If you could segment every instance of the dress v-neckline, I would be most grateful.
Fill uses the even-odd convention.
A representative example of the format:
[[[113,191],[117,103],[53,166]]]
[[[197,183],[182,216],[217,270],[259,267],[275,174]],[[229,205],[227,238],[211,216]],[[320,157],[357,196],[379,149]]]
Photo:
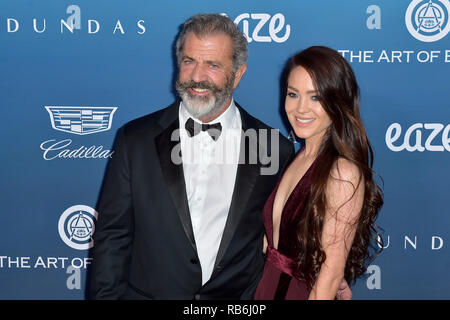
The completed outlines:
[[[296,184],[290,193],[281,210],[278,237],[279,238],[285,209],[293,196],[295,192],[301,185],[304,178],[308,175],[317,160],[317,156],[312,162],[308,168],[303,175]],[[304,151],[304,146],[298,153],[291,163],[282,175],[275,188],[271,206],[272,206],[271,227],[271,241],[268,241],[270,246],[278,251],[278,247],[274,248],[274,241],[273,237],[274,235],[273,216],[273,212],[275,201],[279,186],[284,176],[298,156]],[[279,240],[278,243],[279,246]]]

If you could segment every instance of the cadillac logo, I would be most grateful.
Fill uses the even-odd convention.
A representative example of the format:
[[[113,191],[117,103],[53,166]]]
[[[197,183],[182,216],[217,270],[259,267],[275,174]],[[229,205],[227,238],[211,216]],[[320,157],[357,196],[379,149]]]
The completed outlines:
[[[66,106],[44,106],[49,113],[51,121],[52,127],[57,130],[79,135],[84,135],[107,131],[111,128],[112,121],[114,113],[118,107],[86,107],[72,106],[74,107]]]

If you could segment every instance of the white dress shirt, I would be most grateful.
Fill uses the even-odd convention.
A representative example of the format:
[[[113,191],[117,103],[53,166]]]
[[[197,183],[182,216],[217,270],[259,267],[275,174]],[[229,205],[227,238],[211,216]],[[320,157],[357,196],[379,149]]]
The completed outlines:
[[[207,131],[203,131],[190,138],[185,128],[185,124],[189,117],[202,124],[202,122],[191,115],[181,101],[179,111],[181,150],[187,197],[196,245],[202,271],[202,286],[210,279],[226,222],[231,203],[236,177],[237,167],[239,159],[240,141],[242,124],[239,111],[232,100],[231,104],[226,111],[210,123],[220,122],[222,126],[222,131],[217,141],[213,140]]]

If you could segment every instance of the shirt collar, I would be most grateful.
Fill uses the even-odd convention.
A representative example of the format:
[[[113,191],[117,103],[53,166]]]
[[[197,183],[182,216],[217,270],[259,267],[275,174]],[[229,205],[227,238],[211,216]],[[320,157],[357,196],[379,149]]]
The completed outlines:
[[[222,130],[225,130],[229,128],[233,128],[235,122],[234,120],[237,115],[237,110],[233,97],[229,106],[219,117],[215,119],[210,122],[211,124],[215,123],[220,122],[222,126]],[[180,124],[184,126],[184,124],[190,117],[201,123],[205,123],[191,115],[190,113],[184,105],[181,100],[179,112]]]

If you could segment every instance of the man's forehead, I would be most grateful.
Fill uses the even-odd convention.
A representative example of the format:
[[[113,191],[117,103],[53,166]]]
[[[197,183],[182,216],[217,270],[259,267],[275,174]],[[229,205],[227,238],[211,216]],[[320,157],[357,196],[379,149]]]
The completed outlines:
[[[230,59],[232,59],[232,52],[233,44],[230,36],[224,33],[206,34],[198,35],[192,32],[191,32],[185,37],[185,42],[183,46],[183,54],[189,53],[185,50],[192,52],[200,52],[221,53],[225,53],[229,52]]]

